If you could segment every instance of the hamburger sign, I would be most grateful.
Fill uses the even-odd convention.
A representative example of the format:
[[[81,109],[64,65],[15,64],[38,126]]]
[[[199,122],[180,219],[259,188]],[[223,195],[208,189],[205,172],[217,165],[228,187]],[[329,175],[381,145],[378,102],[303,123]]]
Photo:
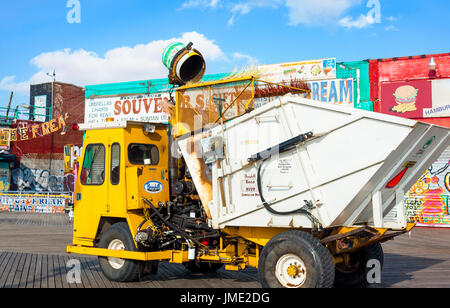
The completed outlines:
[[[432,89],[430,81],[413,81],[411,82],[396,82],[383,84],[381,88],[381,96],[382,100],[381,102],[382,112],[393,115],[409,118],[424,118],[424,109],[432,108]]]

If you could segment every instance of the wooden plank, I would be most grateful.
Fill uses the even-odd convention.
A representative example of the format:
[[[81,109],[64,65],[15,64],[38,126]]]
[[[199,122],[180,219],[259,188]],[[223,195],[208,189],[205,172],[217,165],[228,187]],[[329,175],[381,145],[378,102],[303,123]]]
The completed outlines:
[[[55,257],[51,255],[47,255],[47,274],[48,288],[55,288],[56,286],[55,280],[55,276],[53,262],[53,257]]]
[[[82,266],[83,270],[88,278],[88,283],[90,288],[100,288],[100,287],[94,277],[92,272],[90,270],[88,263],[88,259],[84,258],[83,258],[81,259],[80,259]]]
[[[26,254],[22,253],[20,254],[20,258],[18,262],[16,271],[15,272],[14,277],[11,283],[11,288],[18,288],[23,270],[25,265]]]
[[[98,288],[106,288],[106,286],[98,271],[97,272],[96,264],[95,266],[96,260],[93,258],[89,258],[91,259],[86,259],[86,263],[93,278],[95,282],[98,286]]]
[[[57,256],[55,260],[58,265],[59,271],[59,275],[61,282],[61,288],[70,288],[70,285],[67,280],[67,268],[66,263],[63,256]]]
[[[42,255],[38,254],[36,260],[36,264],[35,268],[34,279],[33,288],[39,288],[41,287],[42,271]]]
[[[0,261],[0,277],[2,277],[5,269],[11,255],[11,253],[9,253],[3,252]]]
[[[48,288],[49,286],[49,282],[48,275],[49,277],[48,270],[48,255],[43,255],[42,258],[42,271],[41,284],[41,288]]]
[[[3,285],[3,288],[11,288],[12,286],[12,284],[15,274],[21,256],[22,255],[18,253],[14,253],[14,257],[13,258],[9,264],[8,270],[8,274]]]
[[[30,269],[32,254],[27,253],[26,255],[24,267],[20,278],[20,284],[19,282],[18,288],[25,288],[27,283],[29,273]]]
[[[58,256],[53,256],[53,273],[55,285],[55,288],[62,288],[62,284],[61,269],[59,265]]]
[[[81,278],[82,286],[85,288],[92,288],[92,284],[91,286],[89,278],[86,273],[86,268],[82,261],[83,258],[80,258],[79,261],[80,261],[81,271]]]
[[[36,254],[32,254],[31,256],[29,272],[25,288],[33,288],[35,276],[36,264],[37,256]]]

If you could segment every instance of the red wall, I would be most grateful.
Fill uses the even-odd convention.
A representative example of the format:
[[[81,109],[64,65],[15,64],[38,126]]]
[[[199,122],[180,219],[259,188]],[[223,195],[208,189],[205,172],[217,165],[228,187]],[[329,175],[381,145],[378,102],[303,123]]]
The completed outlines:
[[[22,154],[28,157],[32,156],[38,159],[63,159],[64,145],[71,144],[78,146],[82,146],[83,132],[75,131],[72,130],[72,123],[84,123],[84,89],[73,85],[55,82],[53,89],[52,120],[61,116],[69,115],[66,121],[68,128],[66,134],[62,135],[60,131],[44,136],[22,141],[11,142],[11,153],[18,156],[19,161]],[[10,128],[24,127],[28,127],[28,135],[31,136],[31,126],[41,123],[32,121],[20,120]]]
[[[441,54],[418,56],[385,59],[371,60],[369,62],[369,77],[371,85],[371,99],[374,103],[374,111],[381,112],[381,85],[386,82],[424,80],[443,78],[450,78],[450,53]],[[434,57],[437,67],[437,72],[435,77],[429,69],[430,58]]]

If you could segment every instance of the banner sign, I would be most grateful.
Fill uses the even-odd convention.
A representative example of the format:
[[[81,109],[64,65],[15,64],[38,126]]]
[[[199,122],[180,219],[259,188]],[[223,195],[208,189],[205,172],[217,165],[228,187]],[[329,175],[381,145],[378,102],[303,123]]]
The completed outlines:
[[[85,124],[91,124],[104,123],[108,118],[117,121],[125,120],[130,121],[161,123],[167,123],[169,119],[169,114],[166,112],[164,107],[168,104],[169,98],[169,93],[155,93],[153,94],[147,94],[117,97],[103,97],[90,99],[86,99],[85,104]]]
[[[423,81],[398,82],[382,84],[381,89],[381,112],[387,114],[408,118],[423,118],[426,110],[433,108],[432,97],[432,89],[430,81],[425,80]]]
[[[335,80],[316,81],[308,82],[308,85],[311,91],[311,99],[319,101],[333,104],[338,105],[344,105],[353,107],[354,101],[354,88],[353,79],[333,79]]]
[[[48,122],[42,123],[28,127],[22,127],[14,129],[0,129],[0,149],[11,141],[23,141],[45,136],[58,131],[66,128],[66,121],[68,117],[67,113],[65,116],[61,116]]]
[[[72,200],[72,195],[62,195],[40,194],[6,194],[0,193],[0,211],[13,212],[47,213],[64,213],[65,209],[67,203]]]
[[[338,105],[353,107],[354,105],[354,83],[353,79],[335,79],[331,80],[312,81],[308,82],[307,83],[311,92],[311,99],[327,103]],[[279,98],[280,97],[269,97],[267,98],[255,98],[255,108],[258,108],[262,106]]]
[[[329,58],[331,59],[326,59],[305,61],[258,66],[259,79],[271,82],[275,82],[277,83],[294,79],[308,80],[335,79],[336,77],[336,58]]]

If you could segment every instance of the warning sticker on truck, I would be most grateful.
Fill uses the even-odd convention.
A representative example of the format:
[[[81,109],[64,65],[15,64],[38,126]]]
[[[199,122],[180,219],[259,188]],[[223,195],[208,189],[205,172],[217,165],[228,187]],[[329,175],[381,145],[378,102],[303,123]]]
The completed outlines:
[[[244,178],[241,182],[241,196],[244,197],[259,197],[259,195],[257,185],[257,178],[256,174],[244,174]]]

